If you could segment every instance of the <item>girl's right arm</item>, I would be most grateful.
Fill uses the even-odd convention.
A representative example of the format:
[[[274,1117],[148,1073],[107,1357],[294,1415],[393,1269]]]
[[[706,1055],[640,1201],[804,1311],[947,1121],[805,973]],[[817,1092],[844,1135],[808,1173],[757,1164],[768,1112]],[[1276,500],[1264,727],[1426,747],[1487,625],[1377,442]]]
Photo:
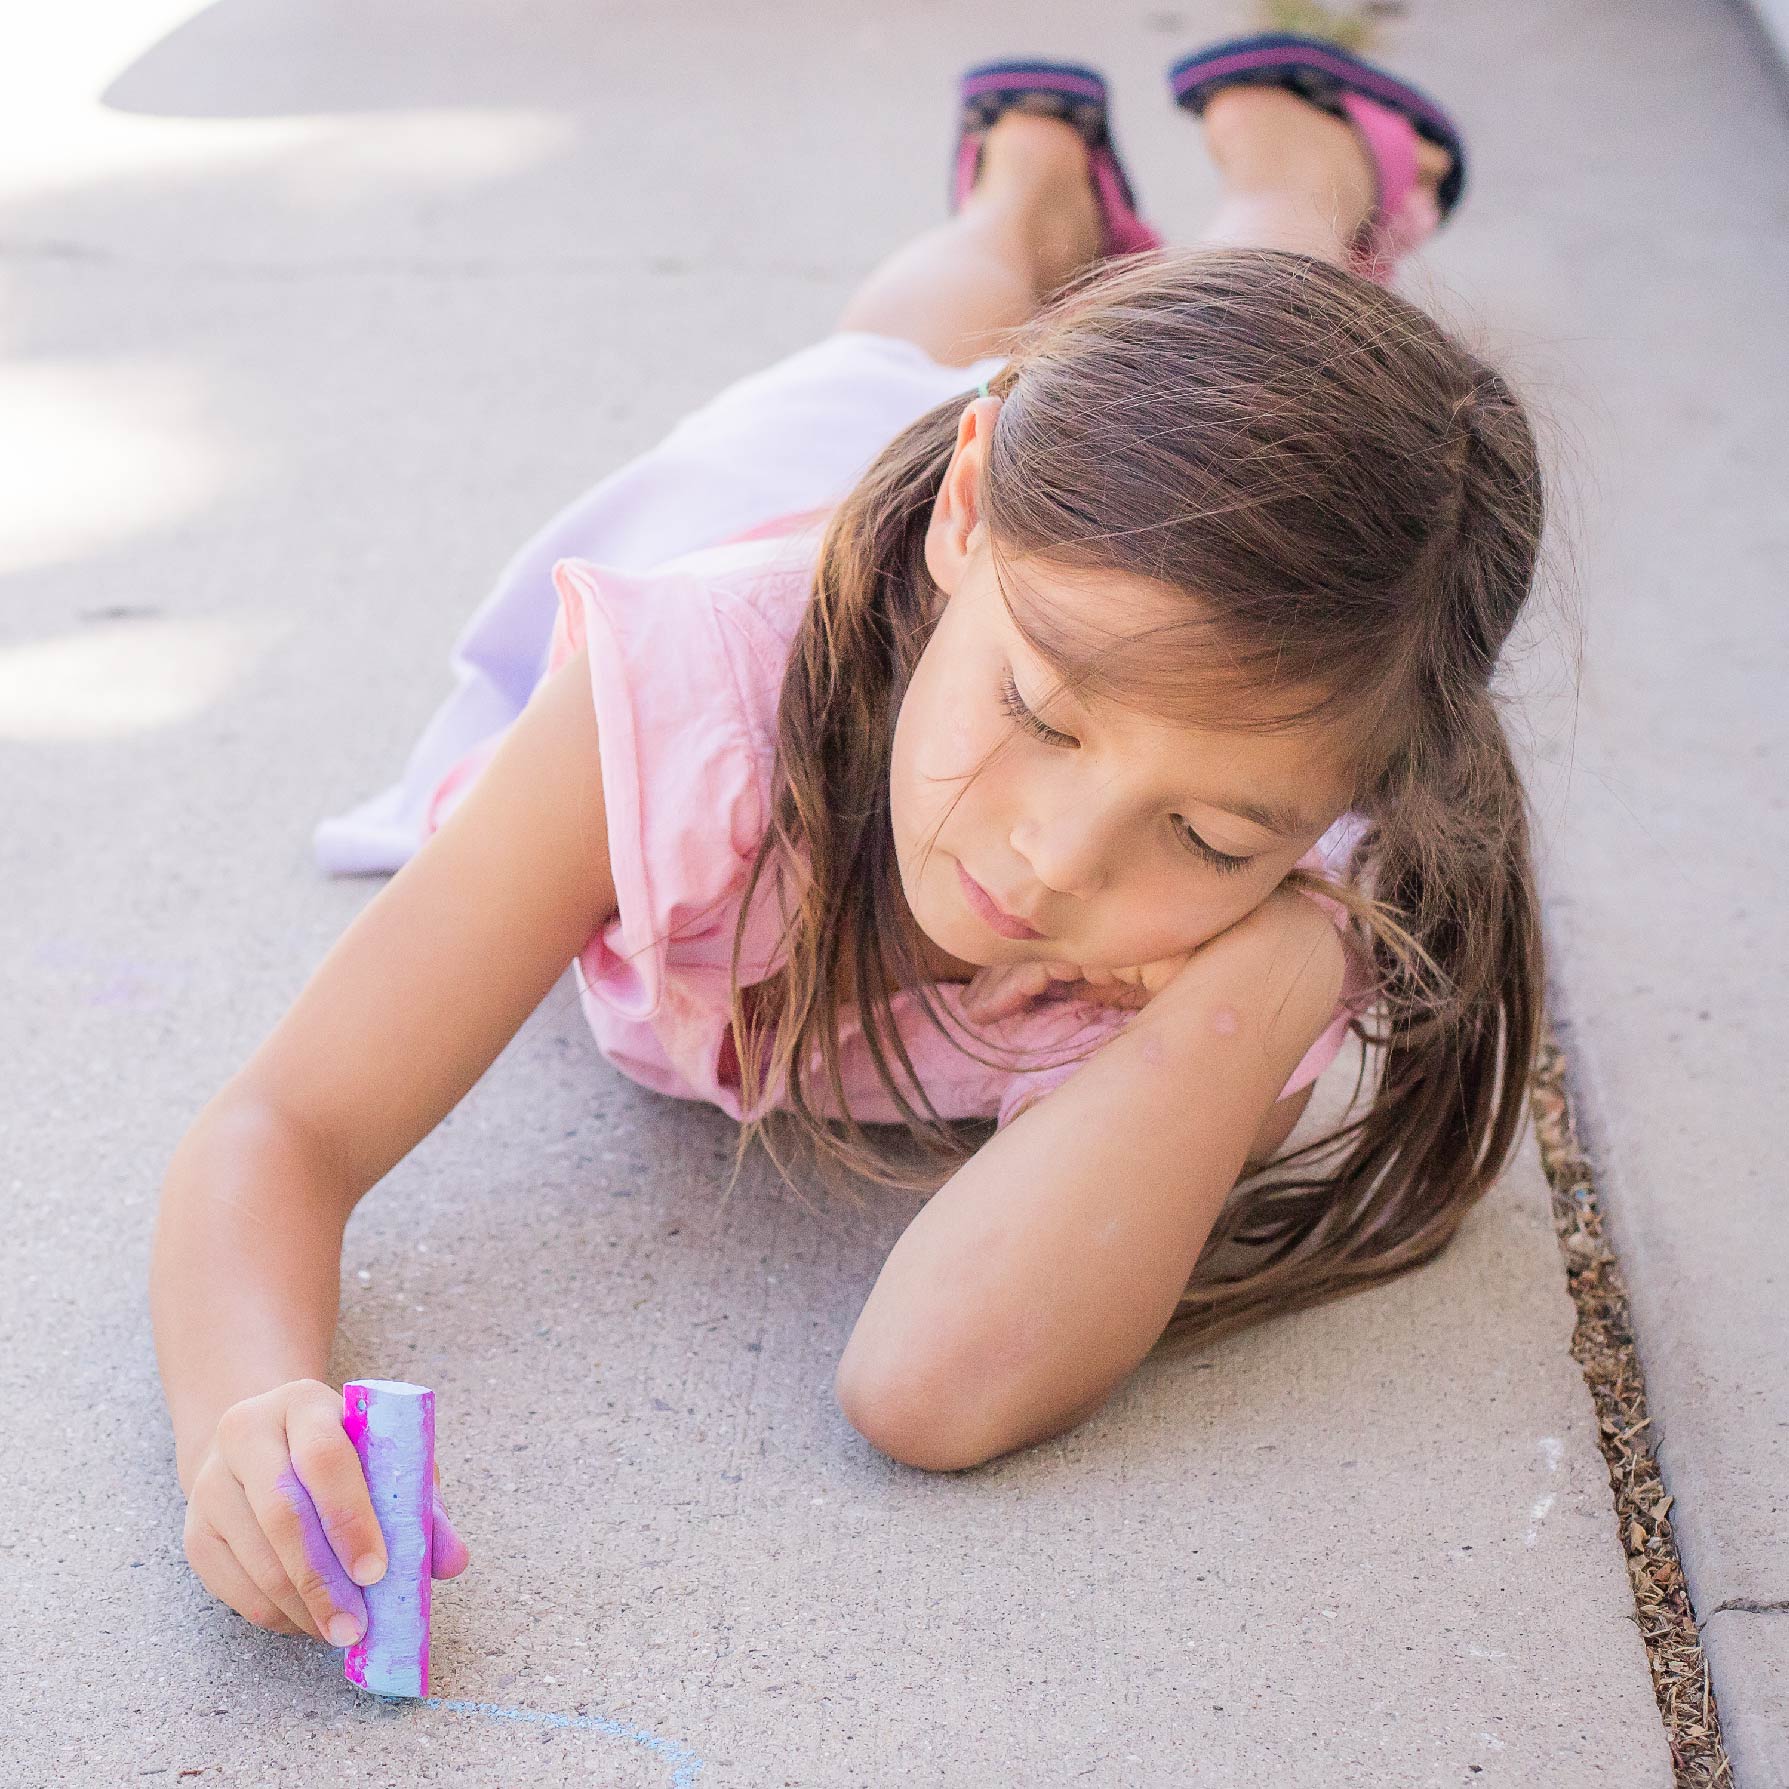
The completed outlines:
[[[173,1424],[179,1480],[189,1499],[185,1544],[190,1562],[212,1592],[261,1626],[352,1642],[366,1619],[358,1586],[382,1574],[385,1552],[357,1458],[341,1427],[339,1393],[322,1383],[337,1313],[341,1235],[356,1202],[457,1105],[616,907],[587,658],[580,649],[544,680],[458,808],[353,921],[260,1049],[200,1113],[172,1156],[154,1240],[150,1295],[157,1351]],[[463,1566],[463,1549],[448,1541],[449,1571]]]

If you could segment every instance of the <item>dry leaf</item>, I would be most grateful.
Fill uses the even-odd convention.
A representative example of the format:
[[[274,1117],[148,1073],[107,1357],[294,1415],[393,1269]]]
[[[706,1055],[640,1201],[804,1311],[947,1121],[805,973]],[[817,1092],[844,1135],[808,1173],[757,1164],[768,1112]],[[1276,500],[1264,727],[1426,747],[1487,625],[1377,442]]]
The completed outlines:
[[[1531,1080],[1531,1110],[1552,1195],[1553,1226],[1577,1316],[1569,1346],[1591,1393],[1634,1598],[1634,1617],[1647,1651],[1647,1662],[1671,1757],[1675,1789],[1734,1789],[1730,1765],[1721,1743],[1715,1698],[1671,1531],[1665,1524],[1675,1498],[1664,1490],[1645,1412],[1646,1390],[1635,1347],[1620,1261],[1606,1238],[1593,1169],[1575,1129],[1558,1036],[1549,1029]]]

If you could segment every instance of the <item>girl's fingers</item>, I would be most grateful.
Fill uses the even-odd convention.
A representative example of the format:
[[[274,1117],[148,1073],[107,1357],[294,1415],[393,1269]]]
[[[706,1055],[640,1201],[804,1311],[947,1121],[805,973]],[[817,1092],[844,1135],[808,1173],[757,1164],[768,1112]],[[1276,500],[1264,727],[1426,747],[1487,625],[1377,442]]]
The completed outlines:
[[[1131,990],[1121,978],[1110,970],[1089,968],[1082,971],[1081,997],[1098,1004],[1113,1006],[1129,1004]]]
[[[356,1587],[376,1582],[384,1575],[388,1557],[360,1460],[341,1423],[339,1399],[332,1394],[326,1399],[308,1399],[287,1408],[286,1440],[293,1467],[320,1521],[331,1553]],[[350,1606],[364,1609],[363,1599],[355,1598]]]
[[[989,1023],[1005,1014],[1011,1006],[1012,972],[1008,966],[987,966],[979,969],[963,995],[963,1012],[973,1023]]]
[[[462,1573],[469,1563],[469,1551],[448,1517],[437,1487],[433,1500],[433,1522],[431,1548],[432,1576],[438,1579],[450,1579]]]
[[[1185,962],[1184,956],[1136,967],[1086,967],[1063,960],[1047,960],[1011,965],[988,966],[978,971],[969,984],[963,998],[964,1013],[974,1022],[985,1023],[1003,1018],[1019,1010],[1055,982],[1073,984],[1082,999],[1110,1006],[1136,1008],[1146,1004]]]
[[[317,1635],[337,1647],[351,1644],[366,1631],[365,1599],[331,1548],[318,1512],[287,1451],[283,1432],[258,1430],[246,1438],[227,1462],[243,1493],[254,1520],[298,1596]],[[253,1573],[253,1561],[245,1557],[242,1563]]]
[[[1072,962],[1052,960],[983,969],[972,979],[964,998],[964,1012],[973,1022],[988,1023],[1018,1011],[1054,983],[1066,983],[1078,990],[1078,998],[1097,1004],[1133,1008],[1146,1003],[1150,993],[1147,977],[1140,969],[1085,968]]]
[[[305,1631],[293,1618],[282,1601],[262,1588],[244,1568],[227,1540],[211,1522],[189,1519],[185,1550],[196,1575],[213,1596],[257,1626],[276,1633],[296,1635]]]
[[[283,1612],[293,1629],[317,1640],[324,1637],[312,1612],[308,1609],[244,1499],[237,1514],[224,1510],[220,1530],[243,1573]]]
[[[1008,1016],[1045,991],[1052,980],[1072,979],[1078,972],[1070,965],[1039,961],[1013,965],[987,966],[973,978],[964,996],[964,1011],[975,1022],[988,1023]]]
[[[438,1579],[447,1579],[457,1576],[465,1570],[470,1560],[469,1550],[449,1519],[440,1493],[441,1473],[438,1459],[433,1462],[434,1487],[432,1498],[431,1575]]]
[[[1142,972],[1144,986],[1153,994],[1161,991],[1174,981],[1192,958],[1193,953],[1189,952],[1158,960],[1144,966]]]
[[[1043,992],[1051,979],[1047,966],[1039,962],[1015,966],[1000,994],[998,1011],[991,1016],[1002,1017],[1019,1010]]]

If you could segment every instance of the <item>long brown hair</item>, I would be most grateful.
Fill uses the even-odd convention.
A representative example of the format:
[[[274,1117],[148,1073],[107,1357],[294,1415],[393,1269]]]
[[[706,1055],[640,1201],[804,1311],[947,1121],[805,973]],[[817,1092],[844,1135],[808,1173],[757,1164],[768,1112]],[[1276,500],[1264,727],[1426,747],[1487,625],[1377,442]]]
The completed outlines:
[[[1517,1138],[1540,1021],[1544,977],[1526,802],[1491,686],[1500,651],[1534,582],[1544,514],[1538,451],[1525,413],[1502,379],[1411,303],[1326,262],[1286,251],[1190,249],[1137,257],[1092,270],[1013,337],[979,495],[997,567],[1019,556],[1135,577],[1183,598],[1184,622],[1087,653],[1069,623],[1008,611],[1067,686],[1191,720],[1218,673],[1257,692],[1260,726],[1332,724],[1349,738],[1365,832],[1347,885],[1290,875],[1343,900],[1376,978],[1371,1026],[1356,1021],[1377,1077],[1371,1099],[1351,1122],[1240,1182],[1224,1205],[1167,1335],[1203,1339],[1385,1279],[1437,1254],[1496,1176]],[[933,1107],[892,1022],[891,991],[908,986],[940,1029],[899,877],[890,817],[889,762],[894,724],[940,600],[923,558],[927,528],[968,391],[923,415],[893,439],[830,518],[780,694],[770,819],[744,892],[732,963],[743,1111],[734,1178],[754,1136],[789,1175],[780,1136],[806,1144],[810,1161],[905,1189],[934,1190],[977,1146]],[[840,1067],[837,988],[848,966],[867,1050],[906,1124],[888,1144],[850,1117]],[[806,866],[771,982],[744,991],[737,977],[751,895],[772,859]],[[1226,1244],[1251,1251],[1244,1266],[1217,1267]]]

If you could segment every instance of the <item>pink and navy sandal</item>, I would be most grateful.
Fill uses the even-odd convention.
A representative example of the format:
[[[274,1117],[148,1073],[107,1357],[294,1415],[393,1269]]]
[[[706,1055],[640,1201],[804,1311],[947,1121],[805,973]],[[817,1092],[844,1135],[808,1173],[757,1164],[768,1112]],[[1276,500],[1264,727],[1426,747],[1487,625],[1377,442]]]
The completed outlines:
[[[982,136],[1006,110],[1017,109],[1062,119],[1079,131],[1089,146],[1089,166],[1102,221],[1102,258],[1161,248],[1163,238],[1138,216],[1134,192],[1119,160],[1111,134],[1106,85],[1099,73],[1085,66],[1034,61],[1002,61],[974,66],[961,76],[959,137],[952,173],[951,210],[957,210],[975,183],[981,160]]]
[[[1220,89],[1240,84],[1279,86],[1351,123],[1360,135],[1378,184],[1376,202],[1353,247],[1355,270],[1380,283],[1389,283],[1399,259],[1432,234],[1457,206],[1465,185],[1465,150],[1459,128],[1442,108],[1413,85],[1326,40],[1294,33],[1267,33],[1222,41],[1181,59],[1168,71],[1175,102],[1197,114]],[[1417,184],[1416,142],[1419,136],[1447,150],[1453,162],[1433,195]]]

